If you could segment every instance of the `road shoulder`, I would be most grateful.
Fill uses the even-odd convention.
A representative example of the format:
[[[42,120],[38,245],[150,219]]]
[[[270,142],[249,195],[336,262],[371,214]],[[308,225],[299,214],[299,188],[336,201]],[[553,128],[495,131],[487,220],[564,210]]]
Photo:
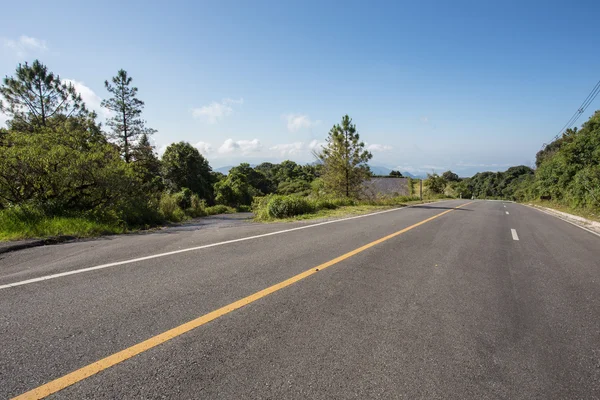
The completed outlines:
[[[577,226],[590,232],[600,236],[600,222],[595,221],[579,216],[571,214],[561,211],[550,208],[537,205],[533,204],[525,204],[526,206],[534,208],[540,211],[553,216],[560,219]]]

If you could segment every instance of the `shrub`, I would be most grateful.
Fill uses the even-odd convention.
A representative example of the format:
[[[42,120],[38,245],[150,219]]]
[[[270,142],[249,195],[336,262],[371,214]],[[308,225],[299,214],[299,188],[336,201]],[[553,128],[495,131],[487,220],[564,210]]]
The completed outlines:
[[[312,212],[316,211],[316,207],[307,198],[296,196],[289,195],[291,196],[273,196],[269,201],[267,205],[268,215],[274,218],[284,218]]]
[[[214,206],[208,207],[206,209],[206,215],[213,215],[220,214],[231,213],[235,212],[235,209],[231,207],[219,204]]]
[[[165,192],[161,196],[159,203],[159,211],[162,217],[166,220],[174,222],[178,222],[183,221],[186,217],[184,212],[178,204],[177,200],[177,196]]]
[[[191,190],[187,188],[183,188],[182,190],[174,195],[174,197],[179,207],[184,210],[190,208],[191,206],[191,202],[192,192]]]
[[[206,209],[207,207],[206,200],[202,199],[196,194],[192,194],[190,198],[190,207],[186,211],[187,215],[188,214],[193,218],[201,217],[207,215]]]

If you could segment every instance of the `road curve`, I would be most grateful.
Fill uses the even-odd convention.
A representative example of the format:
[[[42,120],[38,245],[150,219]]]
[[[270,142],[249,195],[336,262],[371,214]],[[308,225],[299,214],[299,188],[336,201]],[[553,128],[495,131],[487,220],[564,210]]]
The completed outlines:
[[[42,278],[38,281],[0,290],[0,398],[41,394],[49,381],[54,383],[52,397],[85,399],[120,398],[494,398],[531,399],[600,398],[600,237],[528,207],[512,203],[458,200],[431,204],[313,226],[306,224],[245,224],[222,228],[126,236],[25,250],[0,256],[0,286]],[[68,381],[74,371],[92,371],[97,362],[132,349],[141,351]],[[167,332],[177,333],[161,342],[142,346]],[[188,323],[213,314],[214,318],[192,325]],[[103,269],[83,270],[112,263]],[[232,309],[242,299],[251,299]]]

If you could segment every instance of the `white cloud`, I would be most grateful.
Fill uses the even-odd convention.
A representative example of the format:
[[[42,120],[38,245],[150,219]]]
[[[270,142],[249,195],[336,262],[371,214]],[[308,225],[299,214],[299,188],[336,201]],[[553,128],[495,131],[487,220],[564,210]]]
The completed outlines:
[[[15,40],[11,39],[3,39],[4,47],[9,49],[15,52],[18,57],[23,57],[31,53],[38,53],[46,51],[48,49],[45,41],[24,35]]]
[[[425,116],[424,116],[420,118],[421,122],[424,124],[428,124],[429,122],[429,118]]]
[[[219,102],[213,102],[209,105],[197,108],[192,109],[192,116],[195,118],[203,119],[212,124],[216,123],[226,117],[233,113],[233,105],[239,105],[243,104],[243,98],[236,100],[227,98]]]
[[[514,164],[499,164],[495,163],[491,164],[477,163],[465,163],[461,161],[456,164],[456,166],[463,167],[509,167],[513,165]]]
[[[271,147],[268,149],[270,150],[278,152],[283,156],[294,155],[302,153],[305,149],[304,142],[293,142],[295,143],[283,144],[278,144]]]
[[[447,170],[448,168],[444,166],[428,165],[424,165],[420,168],[423,170],[430,172],[433,170],[435,172],[439,172],[443,170]]]
[[[287,127],[288,131],[292,132],[296,132],[302,129],[309,128],[318,125],[321,121],[313,121],[306,115],[296,114],[290,113],[292,114],[288,114],[282,115],[282,119],[284,119],[287,123]]]
[[[371,144],[366,146],[367,150],[377,152],[383,152],[390,151],[393,149],[392,147],[388,145],[376,144]]]
[[[223,154],[227,154],[240,153],[243,155],[260,152],[262,149],[262,145],[258,139],[248,140],[241,140],[235,141],[230,138],[225,140],[223,144],[218,148],[218,153]]]
[[[64,83],[73,85],[76,91],[80,94],[88,109],[96,112],[98,116],[102,119],[107,119],[112,116],[112,112],[104,107],[101,107],[101,103],[102,99],[90,88],[88,87],[82,82],[70,79],[64,79],[63,82]]]
[[[308,143],[298,142],[279,144],[269,147],[269,151],[278,152],[282,156],[307,155],[314,151],[320,151],[322,146],[326,144],[325,142],[320,142],[315,139]]]
[[[326,142],[319,142],[319,141],[315,139],[311,141],[308,146],[310,150],[321,150],[322,147],[326,145]]]
[[[204,141],[199,141],[193,146],[197,148],[200,153],[206,156],[208,154],[212,153],[214,150],[213,146],[209,143],[203,142]]]
[[[158,148],[157,153],[159,158],[163,158],[162,157],[166,150],[169,145],[163,145]]]
[[[8,120],[8,116],[0,112],[0,127],[4,127],[7,120]]]

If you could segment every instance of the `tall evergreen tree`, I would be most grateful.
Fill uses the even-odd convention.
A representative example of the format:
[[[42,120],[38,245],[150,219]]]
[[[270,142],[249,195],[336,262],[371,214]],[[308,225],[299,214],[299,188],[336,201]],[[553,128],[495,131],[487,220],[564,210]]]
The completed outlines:
[[[364,180],[370,176],[370,170],[367,162],[372,158],[372,154],[366,150],[364,142],[361,142],[356,127],[349,116],[345,115],[342,119],[341,124],[334,125],[329,132],[326,144],[317,156],[323,164],[323,172],[321,176],[326,187],[330,192],[348,197],[357,197],[360,193]]]
[[[112,128],[109,138],[115,141],[119,147],[123,158],[127,162],[132,161],[132,150],[139,138],[144,134],[149,135],[156,131],[145,126],[145,121],[140,117],[145,103],[137,98],[138,87],[131,87],[132,79],[125,70],[121,69],[116,76],[112,78],[112,83],[105,80],[105,88],[112,94],[111,98],[102,101],[101,105],[114,113],[114,116],[107,121],[107,125]]]
[[[0,100],[0,111],[4,112],[11,118],[10,126],[19,130],[31,131],[41,127],[55,127],[61,120],[54,117],[62,116],[69,117],[85,116],[89,115],[84,103],[72,84],[61,81],[60,77],[49,71],[47,67],[37,59],[31,64],[19,64],[14,77],[5,77],[0,88],[0,93],[5,101]]]
[[[161,176],[161,163],[154,151],[154,147],[150,142],[147,134],[143,133],[137,144],[132,147],[132,155],[131,153],[133,167],[140,175],[143,181],[145,187],[151,190],[162,190],[163,186]]]

